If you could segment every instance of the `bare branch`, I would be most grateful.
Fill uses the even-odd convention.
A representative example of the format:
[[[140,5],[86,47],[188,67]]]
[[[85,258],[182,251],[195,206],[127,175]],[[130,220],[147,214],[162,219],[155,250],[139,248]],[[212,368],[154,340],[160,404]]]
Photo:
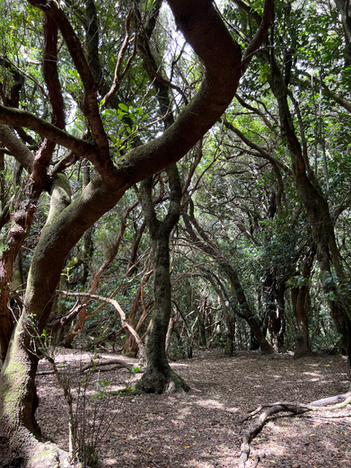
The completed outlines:
[[[128,48],[130,41],[130,25],[131,19],[133,15],[133,8],[131,8],[127,16],[125,24],[125,37],[120,50],[118,54],[117,60],[115,68],[114,79],[112,85],[110,89],[103,99],[105,102],[105,106],[110,102],[118,91],[122,81],[125,75],[129,69],[133,59],[135,56],[137,48],[136,46],[138,37],[136,32],[133,42],[133,51],[131,55],[128,59],[127,63],[123,71],[121,72],[122,65],[123,59]]]
[[[135,331],[128,323],[126,320],[126,316],[123,310],[119,304],[116,300],[99,296],[86,293],[70,292],[58,290],[55,293],[67,296],[80,297],[93,299],[108,304],[112,305],[120,316],[123,327],[127,329],[133,336],[138,344],[139,348],[140,356],[144,360],[146,356],[144,346],[139,336]]]

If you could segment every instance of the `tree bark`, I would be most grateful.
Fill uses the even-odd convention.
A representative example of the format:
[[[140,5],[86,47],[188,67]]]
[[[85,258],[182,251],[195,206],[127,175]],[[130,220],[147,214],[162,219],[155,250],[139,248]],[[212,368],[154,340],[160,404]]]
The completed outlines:
[[[153,286],[154,302],[154,307],[147,332],[145,350],[146,348],[147,366],[145,372],[136,385],[136,390],[151,393],[162,393],[166,391],[187,391],[190,387],[171,368],[168,362],[166,352],[166,336],[171,314],[171,293],[170,270],[169,240],[171,232],[179,219],[181,198],[182,194],[180,179],[177,167],[175,165],[167,169],[170,188],[170,203],[167,215],[162,221],[157,219],[152,198],[153,179],[149,178],[141,183],[141,200],[146,222],[149,229],[152,246],[154,269],[154,282]]]
[[[342,346],[345,350],[350,363],[351,355],[351,326],[350,301],[347,293],[347,284],[335,238],[334,225],[328,204],[327,198],[324,194],[316,177],[309,165],[308,157],[303,151],[295,131],[292,117],[287,100],[288,92],[276,60],[272,52],[270,58],[271,71],[270,86],[278,104],[281,130],[283,136],[286,140],[287,146],[290,156],[298,193],[308,214],[314,239],[316,243],[317,258],[321,273],[322,285],[328,301],[331,313],[336,329],[340,333]]]
[[[41,436],[39,427],[35,419],[35,412],[38,405],[38,400],[35,383],[35,378],[38,362],[41,356],[40,344],[38,338],[43,328],[43,321],[37,320],[38,312],[36,308],[28,306],[28,296],[26,296],[24,309],[15,329],[1,370],[0,387],[0,412],[2,424],[0,430],[5,434],[9,444],[9,449],[6,455],[11,463],[11,458],[16,456],[26,460],[26,468],[51,467],[68,466],[68,454],[53,444],[44,443],[40,442]],[[51,223],[67,205],[70,201],[69,186],[63,175],[58,175],[53,184],[50,210],[45,229],[49,229]],[[52,298],[46,306],[46,313],[50,313]],[[41,291],[45,291],[45,284]],[[37,293],[40,289],[37,284]],[[31,274],[33,279],[33,270]]]
[[[284,278],[277,278],[276,268],[273,268],[273,271],[271,271],[266,275],[264,283],[266,307],[267,307],[268,327],[271,337],[271,342],[274,349],[277,353],[285,351],[284,350],[285,316],[284,318],[285,308],[285,299],[284,301],[285,285]]]

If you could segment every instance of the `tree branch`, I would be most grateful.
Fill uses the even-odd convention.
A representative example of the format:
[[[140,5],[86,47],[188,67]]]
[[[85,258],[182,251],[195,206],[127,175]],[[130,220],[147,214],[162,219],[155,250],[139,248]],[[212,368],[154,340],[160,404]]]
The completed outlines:
[[[6,126],[0,124],[0,140],[4,146],[8,149],[11,155],[25,168],[28,173],[31,173],[33,169],[33,165],[34,157],[32,153],[22,141],[16,137],[12,131]]]
[[[120,317],[123,327],[127,329],[133,336],[138,344],[139,348],[140,356],[144,360],[146,356],[144,346],[139,336],[135,331],[128,323],[126,320],[126,316],[123,310],[116,300],[95,295],[86,293],[70,292],[59,290],[57,290],[56,293],[61,295],[77,297],[88,298],[100,301],[113,306]]]

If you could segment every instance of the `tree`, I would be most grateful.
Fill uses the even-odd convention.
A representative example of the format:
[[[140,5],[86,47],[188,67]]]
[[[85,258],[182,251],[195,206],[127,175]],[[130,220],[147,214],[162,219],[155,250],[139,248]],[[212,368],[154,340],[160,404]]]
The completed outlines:
[[[248,302],[240,281],[236,268],[232,266],[229,260],[223,255],[221,255],[219,251],[208,238],[204,231],[194,218],[193,205],[190,214],[183,211],[183,219],[188,233],[193,243],[205,253],[210,256],[218,262],[220,268],[229,281],[232,293],[236,298],[238,305],[235,309],[236,314],[243,318],[249,325],[253,335],[258,342],[261,349],[264,354],[273,354],[273,349],[266,339]],[[198,232],[200,237],[195,233]]]
[[[115,206],[127,189],[134,184],[175,163],[203,136],[220,117],[230,102],[237,88],[242,73],[247,67],[253,53],[261,43],[270,24],[273,2],[267,0],[264,15],[256,36],[247,49],[242,61],[239,47],[229,34],[212,3],[205,0],[186,1],[168,0],[177,26],[203,63],[205,71],[201,86],[194,98],[181,112],[173,125],[153,140],[114,158],[113,151],[101,117],[101,110],[106,109],[119,90],[121,74],[116,66],[114,78],[99,75],[99,35],[94,21],[88,23],[86,29],[87,44],[85,48],[68,18],[69,7],[67,13],[54,1],[29,0],[30,7],[25,11],[22,5],[14,3],[12,8],[27,12],[36,26],[39,17],[36,8],[43,12],[43,75],[51,110],[51,123],[37,116],[37,109],[21,110],[17,109],[5,102],[0,106],[1,140],[3,147],[25,167],[30,175],[25,188],[22,204],[11,216],[12,225],[8,235],[8,247],[3,254],[1,268],[1,281],[2,299],[0,315],[2,324],[1,347],[5,358],[1,372],[0,416],[12,455],[19,455],[25,459],[27,467],[64,466],[68,464],[68,455],[53,445],[40,442],[39,432],[34,415],[37,403],[34,379],[40,355],[38,340],[47,323],[66,256],[84,234],[102,215]],[[50,210],[32,258],[21,317],[14,327],[7,303],[13,263],[30,228],[41,195],[46,189],[50,194]],[[80,87],[77,105],[88,128],[87,133],[78,137],[64,130],[65,122],[64,108],[66,96],[61,86],[58,62],[59,52],[59,31],[65,43],[65,57],[73,66],[73,74]],[[95,168],[96,175],[72,202],[69,181],[64,174],[65,168],[79,158],[87,158]],[[39,137],[39,148],[34,154],[20,138],[20,131],[15,134],[9,126],[20,129],[25,127]],[[71,151],[67,157],[60,156],[58,163],[50,170],[56,144]],[[95,2],[89,1],[87,16],[94,15]],[[127,31],[134,12],[131,8],[127,21]],[[107,81],[107,93],[101,93],[104,89]],[[40,109],[46,108],[42,101]]]
[[[285,166],[290,164],[289,172],[293,174],[296,189],[293,196],[298,198],[297,203],[302,203],[303,209],[302,217],[307,214],[315,244],[320,279],[343,348],[350,356],[350,319],[349,306],[350,286],[348,267],[344,260],[338,239],[339,231],[339,216],[349,205],[349,190],[343,184],[344,171],[340,169],[340,162],[344,159],[346,137],[340,121],[349,126],[349,117],[344,111],[350,112],[350,105],[346,97],[349,71],[343,60],[345,55],[341,39],[345,35],[347,49],[348,33],[346,23],[348,17],[347,6],[344,2],[338,2],[344,29],[340,27],[336,10],[329,4],[322,2],[320,10],[315,4],[303,9],[300,4],[282,3],[276,5],[274,27],[263,48],[256,54],[257,67],[244,77],[244,82],[241,88],[247,97],[246,101],[239,97],[243,108],[261,116],[266,128],[259,133],[250,118],[250,126],[244,130],[238,129],[238,118],[226,124],[250,148],[271,162],[277,176],[276,207],[281,209],[277,216],[289,214],[289,201],[284,197],[281,170],[283,157]],[[240,12],[234,15],[232,6],[227,6],[227,14],[236,25],[241,25],[241,39],[244,43],[250,38],[252,24],[261,22],[258,11],[252,11],[247,3],[237,0],[236,4]],[[308,257],[301,252],[305,260],[308,271]]]
[[[176,165],[172,165],[167,171],[170,189],[170,195],[168,211],[163,220],[157,219],[152,198],[153,179],[149,178],[141,183],[141,198],[146,221],[150,234],[152,246],[154,270],[154,306],[147,333],[146,344],[147,367],[142,377],[136,384],[136,388],[144,391],[162,393],[167,387],[173,390],[188,390],[189,386],[174,372],[168,364],[165,345],[168,326],[171,314],[171,293],[169,247],[169,240],[171,233],[179,218],[182,193],[179,173]]]

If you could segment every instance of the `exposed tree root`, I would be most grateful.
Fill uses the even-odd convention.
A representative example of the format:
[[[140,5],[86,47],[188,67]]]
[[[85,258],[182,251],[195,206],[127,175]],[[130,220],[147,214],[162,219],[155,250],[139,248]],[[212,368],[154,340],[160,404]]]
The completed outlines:
[[[351,403],[351,392],[344,394],[335,396],[315,401],[307,405],[288,402],[278,402],[268,405],[261,405],[255,410],[250,413],[247,417],[240,421],[240,423],[256,417],[258,418],[244,433],[242,437],[242,442],[238,468],[245,468],[251,449],[250,444],[255,437],[261,432],[269,417],[281,412],[287,412],[299,415],[309,412],[314,411],[333,410],[340,409]],[[255,462],[255,467],[259,462],[259,457],[256,457]]]
[[[142,393],[156,393],[161,394],[167,392],[173,393],[174,392],[187,392],[190,388],[186,382],[168,366],[167,366],[164,372],[159,371],[154,368],[150,369],[151,368],[147,369],[141,379],[136,382],[135,386],[135,390]]]

